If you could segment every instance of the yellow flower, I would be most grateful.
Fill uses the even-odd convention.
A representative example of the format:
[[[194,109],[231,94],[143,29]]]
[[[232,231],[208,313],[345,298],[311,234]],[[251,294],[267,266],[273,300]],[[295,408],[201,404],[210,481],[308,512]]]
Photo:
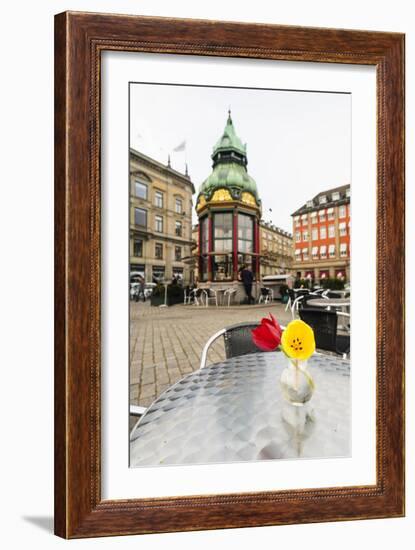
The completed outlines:
[[[315,352],[315,342],[313,329],[307,324],[301,320],[292,320],[283,332],[281,342],[283,350],[290,358],[301,360],[306,360]]]

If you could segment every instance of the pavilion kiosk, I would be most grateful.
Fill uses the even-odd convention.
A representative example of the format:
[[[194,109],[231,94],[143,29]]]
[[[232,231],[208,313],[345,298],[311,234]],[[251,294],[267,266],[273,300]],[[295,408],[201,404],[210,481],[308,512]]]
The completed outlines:
[[[199,220],[198,247],[199,253],[198,260],[199,286],[220,289],[231,287],[236,289],[235,301],[240,304],[245,298],[244,288],[238,277],[242,265],[248,265],[254,274],[254,281],[252,294],[257,297],[259,290],[260,251],[259,226],[261,215],[261,205],[255,181],[247,172],[247,159],[246,146],[236,134],[230,111],[222,137],[213,148],[212,161],[212,172],[200,187],[196,202],[196,210]]]

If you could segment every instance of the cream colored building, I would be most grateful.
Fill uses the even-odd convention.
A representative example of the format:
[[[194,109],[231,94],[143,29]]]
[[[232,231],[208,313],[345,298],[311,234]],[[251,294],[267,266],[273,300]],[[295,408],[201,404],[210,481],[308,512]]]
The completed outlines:
[[[260,221],[260,251],[261,255],[260,264],[260,270],[261,276],[290,273],[293,262],[294,251],[293,248],[293,239],[291,234],[269,223]]]
[[[173,276],[179,276],[186,285],[193,280],[193,269],[190,261],[192,254],[192,196],[195,190],[190,177],[175,170],[169,164],[165,165],[133,149],[130,149],[130,273],[140,273],[148,283],[155,279],[171,280]]]

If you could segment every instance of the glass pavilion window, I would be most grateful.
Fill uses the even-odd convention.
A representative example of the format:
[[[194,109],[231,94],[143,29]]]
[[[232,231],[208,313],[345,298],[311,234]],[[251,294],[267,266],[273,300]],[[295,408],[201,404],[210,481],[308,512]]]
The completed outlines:
[[[200,277],[202,281],[207,281],[208,271],[208,263],[209,241],[209,229],[208,231],[209,224],[209,220],[207,216],[200,220],[201,242],[201,252]]]
[[[231,279],[233,275],[232,250],[233,248],[233,216],[232,212],[226,212],[222,213],[215,213],[213,219],[213,235],[214,239],[213,246],[213,250],[215,254],[213,258],[213,280],[217,281],[222,280]]]
[[[253,256],[254,250],[254,217],[246,214],[238,213],[238,244],[237,248],[238,254],[238,272],[244,265],[248,265],[252,270],[255,278],[256,268],[256,257]]]
[[[251,216],[239,213],[238,216],[238,253],[253,253],[253,244],[254,240],[253,236],[254,232],[254,228],[253,217]]]

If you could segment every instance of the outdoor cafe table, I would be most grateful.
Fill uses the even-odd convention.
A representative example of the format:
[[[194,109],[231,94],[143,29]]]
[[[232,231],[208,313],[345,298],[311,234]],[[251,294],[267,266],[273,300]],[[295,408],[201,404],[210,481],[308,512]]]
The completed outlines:
[[[137,423],[130,435],[130,467],[154,465],[212,463],[279,459],[344,457],[350,454],[350,362],[334,356],[315,354],[309,359],[309,370],[315,381],[315,392],[309,403],[300,408],[285,402],[280,390],[279,380],[288,360],[282,352],[269,352],[235,357],[209,366],[188,375],[167,390],[156,399]]]
[[[316,299],[312,299],[307,301],[307,306],[325,308],[329,310],[334,307],[335,308],[339,308],[341,309],[350,307],[350,300],[346,300],[342,298],[329,298],[323,299],[318,298]]]

